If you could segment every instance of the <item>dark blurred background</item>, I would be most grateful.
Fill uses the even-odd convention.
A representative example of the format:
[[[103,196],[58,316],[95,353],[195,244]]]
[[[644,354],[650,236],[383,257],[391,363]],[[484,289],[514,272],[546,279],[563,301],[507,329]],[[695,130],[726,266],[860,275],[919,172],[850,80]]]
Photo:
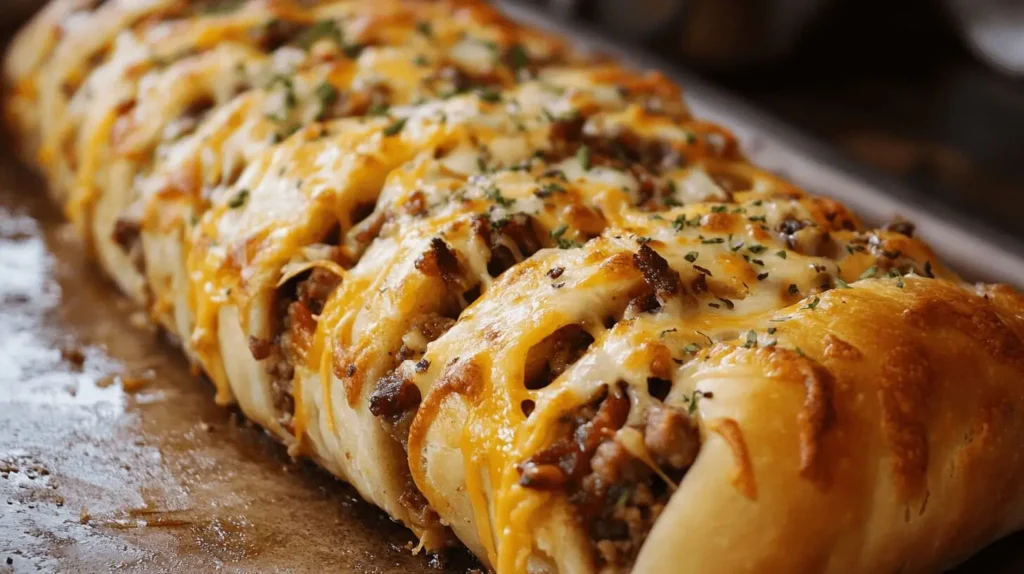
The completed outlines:
[[[1008,233],[1024,239],[1024,109],[1024,0],[531,0],[558,17],[586,23],[612,36],[676,61],[819,138],[824,139],[866,163],[898,177],[904,183]]]

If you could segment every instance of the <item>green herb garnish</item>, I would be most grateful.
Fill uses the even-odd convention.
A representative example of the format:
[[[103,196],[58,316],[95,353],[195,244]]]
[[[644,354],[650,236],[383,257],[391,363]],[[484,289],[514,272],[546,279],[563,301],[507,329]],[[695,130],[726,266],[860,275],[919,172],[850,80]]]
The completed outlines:
[[[515,199],[505,198],[497,186],[491,186],[485,190],[485,196],[503,207],[510,207],[515,203]]]
[[[338,101],[340,94],[337,88],[328,82],[323,82],[315,89],[315,94],[320,104],[320,111],[319,116],[323,117],[328,109],[334,105]]]
[[[342,48],[344,48],[344,43],[343,32],[336,22],[332,20],[321,20],[308,27],[296,38],[295,43],[307,51],[318,41],[322,39],[326,39],[332,41]]]
[[[744,346],[745,348],[749,348],[757,346],[758,338],[757,334],[754,330],[750,330],[746,336],[746,340]]]
[[[227,206],[232,209],[238,208],[244,205],[249,195],[249,189],[242,189],[228,201]]]
[[[525,67],[529,65],[530,60],[529,56],[524,47],[520,44],[516,43],[509,47],[506,53],[506,60],[508,64],[512,69],[517,70]]]
[[[592,164],[591,150],[588,145],[583,145],[576,151],[576,158],[580,163],[582,167],[585,171],[590,171]]]
[[[383,134],[388,137],[396,135],[400,133],[403,129],[407,121],[407,118],[400,118],[397,119],[383,130]]]
[[[482,100],[488,102],[493,103],[500,102],[502,98],[501,93],[496,90],[492,88],[480,88],[477,92],[478,97]]]
[[[872,278],[877,275],[878,269],[876,266],[871,266],[862,273],[858,278],[858,280]]]

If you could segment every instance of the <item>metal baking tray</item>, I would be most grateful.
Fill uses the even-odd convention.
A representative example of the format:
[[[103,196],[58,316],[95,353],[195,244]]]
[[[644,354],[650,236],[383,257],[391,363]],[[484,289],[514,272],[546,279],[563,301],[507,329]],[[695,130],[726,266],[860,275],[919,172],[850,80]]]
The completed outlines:
[[[462,552],[438,558],[412,555],[412,535],[358,498],[352,489],[309,464],[289,460],[283,448],[232,410],[214,406],[211,386],[191,373],[181,354],[145,325],[145,317],[116,295],[114,287],[89,264],[57,209],[48,203],[42,181],[15,163],[9,142],[0,137],[0,572],[209,572],[464,572],[478,566]],[[557,29],[576,42],[614,54],[639,67],[661,70],[681,82],[695,111],[737,131],[754,161],[783,173],[809,190],[841,199],[871,221],[883,221],[897,213],[912,220],[950,264],[973,278],[1024,284],[1024,249],[971,223],[927,205],[913,193],[852,164],[815,142],[672,66],[613,45],[586,31]],[[992,545],[958,570],[962,572],[1024,572],[1023,534]],[[535,10],[504,2],[500,3],[514,18],[549,29],[554,24]],[[15,8],[33,0],[16,0]]]

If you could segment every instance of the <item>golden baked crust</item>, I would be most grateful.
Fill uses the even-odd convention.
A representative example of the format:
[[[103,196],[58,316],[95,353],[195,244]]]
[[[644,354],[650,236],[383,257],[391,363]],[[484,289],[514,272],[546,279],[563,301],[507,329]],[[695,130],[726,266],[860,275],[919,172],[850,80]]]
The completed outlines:
[[[217,388],[217,402],[237,405],[300,456],[310,456],[415,532],[429,550],[459,540],[499,572],[676,571],[683,562],[694,571],[927,571],[943,568],[1023,524],[1019,412],[1024,404],[1024,299],[1008,286],[968,285],[938,262],[907,224],[869,230],[840,203],[806,193],[746,161],[728,130],[692,117],[675,86],[659,74],[639,74],[567,48],[555,38],[515,25],[479,1],[55,0],[17,37],[5,60],[6,117],[102,267],[169,332]]]

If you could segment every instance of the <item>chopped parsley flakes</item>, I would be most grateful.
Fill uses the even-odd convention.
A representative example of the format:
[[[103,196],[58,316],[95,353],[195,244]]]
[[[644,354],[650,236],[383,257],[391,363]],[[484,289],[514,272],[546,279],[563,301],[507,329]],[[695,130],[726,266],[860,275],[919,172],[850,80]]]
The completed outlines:
[[[878,269],[876,266],[871,266],[864,271],[858,278],[858,280],[872,278],[877,275]]]
[[[388,137],[396,135],[400,133],[403,129],[407,121],[407,118],[400,118],[397,119],[383,130],[383,134]]]
[[[236,209],[244,205],[249,195],[249,189],[242,189],[227,202],[227,206],[232,209]]]
[[[576,158],[579,162],[585,171],[589,171],[592,166],[591,150],[588,145],[583,145],[576,151]]]
[[[517,200],[508,198],[502,195],[501,190],[496,186],[492,185],[485,190],[485,196],[492,201],[503,207],[509,207],[515,204],[513,203]]]
[[[758,338],[757,334],[754,330],[750,330],[746,336],[746,340],[744,346],[745,348],[749,348],[756,347],[758,342]]]

